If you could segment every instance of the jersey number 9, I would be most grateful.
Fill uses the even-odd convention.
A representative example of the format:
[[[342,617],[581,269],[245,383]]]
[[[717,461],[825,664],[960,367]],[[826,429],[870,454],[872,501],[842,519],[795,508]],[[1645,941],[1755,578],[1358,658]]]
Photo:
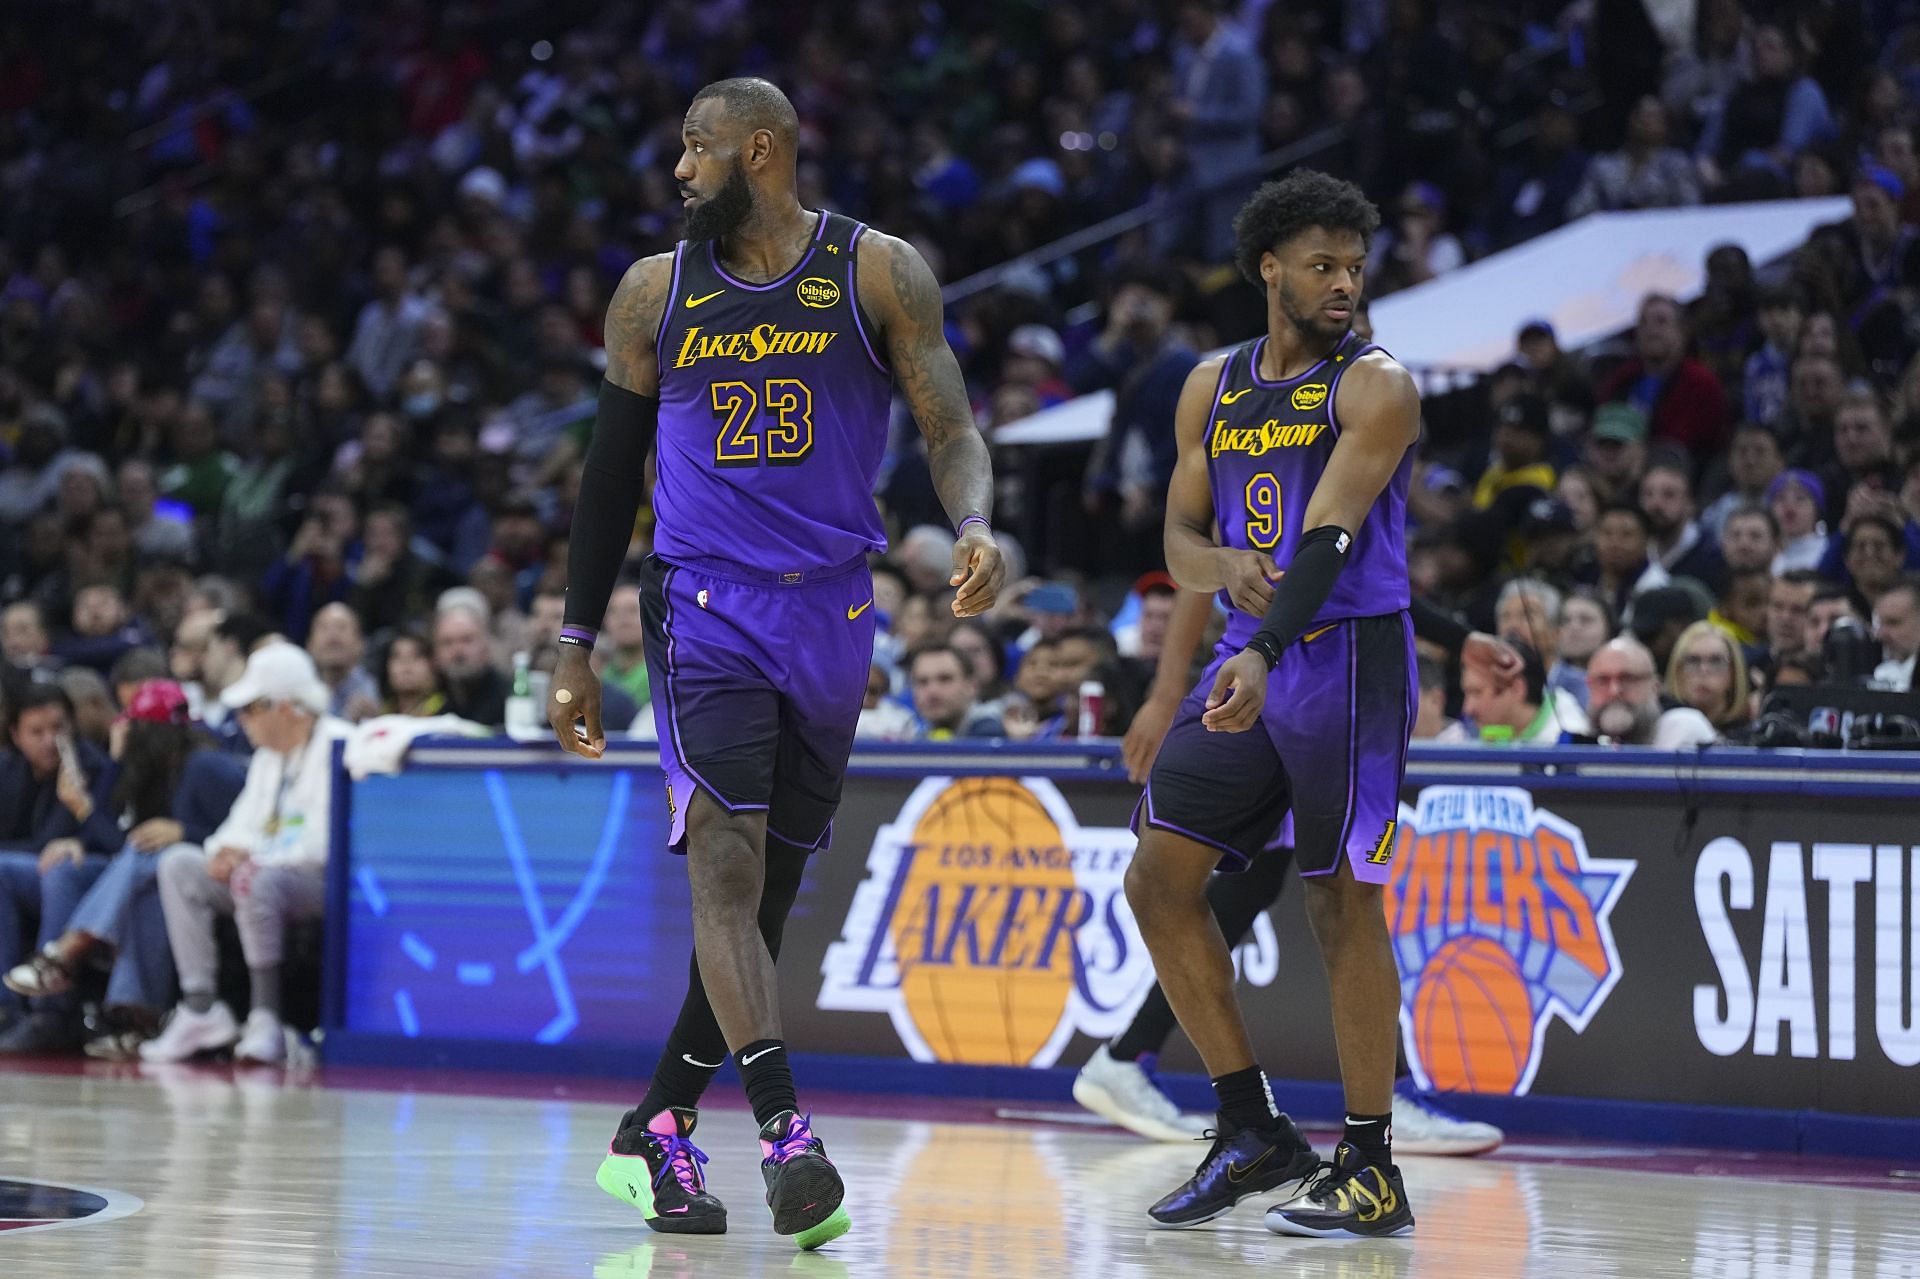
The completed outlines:
[[[1246,509],[1246,532],[1249,543],[1255,549],[1270,550],[1278,544],[1283,532],[1282,501],[1282,488],[1276,476],[1269,472],[1261,472],[1248,481],[1245,491]]]

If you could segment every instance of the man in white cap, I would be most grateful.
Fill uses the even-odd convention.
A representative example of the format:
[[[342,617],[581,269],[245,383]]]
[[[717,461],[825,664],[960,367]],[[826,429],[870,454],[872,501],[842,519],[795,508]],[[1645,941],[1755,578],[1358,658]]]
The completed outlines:
[[[280,1011],[280,977],[287,923],[323,914],[329,837],[332,745],[348,733],[348,725],[326,713],[331,695],[306,651],[277,639],[251,653],[241,677],[221,693],[255,747],[242,791],[225,821],[202,846],[180,845],[164,854],[158,868],[159,889],[184,999],[160,1036],[141,1046],[143,1060],[166,1063],[235,1044],[235,1060],[276,1063],[286,1056]],[[217,949],[213,932],[215,913],[233,916],[251,975],[251,1010],[243,1031],[228,1007],[217,999]]]

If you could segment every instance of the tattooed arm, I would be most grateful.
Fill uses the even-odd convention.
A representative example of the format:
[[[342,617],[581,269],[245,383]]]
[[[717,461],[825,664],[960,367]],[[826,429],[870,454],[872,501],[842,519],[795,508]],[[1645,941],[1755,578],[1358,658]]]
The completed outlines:
[[[671,282],[672,254],[663,254],[638,261],[627,271],[610,303],[605,320],[606,376],[599,393],[599,407],[583,469],[569,542],[567,595],[560,653],[551,684],[548,720],[564,750],[596,759],[605,745],[600,716],[600,685],[588,661],[618,573],[630,545],[637,510],[646,487],[646,463],[657,429],[659,378],[655,341]]]
[[[959,588],[952,611],[962,617],[983,613],[993,605],[1005,573],[1000,551],[984,521],[991,513],[993,485],[988,447],[973,422],[962,374],[945,337],[941,299],[934,275],[916,249],[900,239],[868,230],[856,245],[860,305],[876,322],[892,370],[926,442],[932,481],[949,517],[957,528],[972,515],[981,518],[965,524],[955,549],[952,584]]]
[[[639,395],[657,396],[659,377],[655,341],[668,299],[674,256],[669,252],[638,260],[627,270],[610,303],[603,323],[607,381],[620,388]]]

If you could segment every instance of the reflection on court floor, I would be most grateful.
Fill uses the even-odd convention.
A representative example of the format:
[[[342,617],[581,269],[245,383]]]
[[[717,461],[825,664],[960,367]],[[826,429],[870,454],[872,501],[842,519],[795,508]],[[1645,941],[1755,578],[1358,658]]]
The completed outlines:
[[[95,1211],[59,1228],[0,1232],[0,1274],[47,1279],[108,1274],[304,1279],[310,1276],[594,1276],[598,1279],[679,1279],[690,1276],[923,1276],[927,1279],[1110,1279],[1114,1276],[1203,1276],[1248,1266],[1270,1275],[1357,1279],[1581,1277],[1725,1279],[1759,1275],[1920,1277],[1920,1183],[1855,1176],[1850,1185],[1639,1171],[1632,1151],[1608,1149],[1602,1166],[1527,1161],[1524,1145],[1485,1160],[1405,1159],[1419,1230],[1409,1241],[1341,1242],[1283,1239],[1265,1231],[1255,1205],[1195,1232],[1152,1231],[1141,1210],[1188,1172],[1200,1149],[1150,1145],[1105,1130],[1029,1123],[940,1123],[822,1113],[817,1125],[847,1177],[854,1232],[819,1254],[801,1255],[766,1225],[751,1117],[740,1109],[713,1109],[701,1126],[713,1188],[730,1204],[732,1234],[686,1240],[648,1233],[637,1214],[595,1189],[592,1173],[621,1107],[612,1103],[330,1089],[285,1080],[278,1072],[129,1069],[117,1077],[10,1073],[0,1114],[0,1178],[54,1188],[17,1191],[21,1203]]]

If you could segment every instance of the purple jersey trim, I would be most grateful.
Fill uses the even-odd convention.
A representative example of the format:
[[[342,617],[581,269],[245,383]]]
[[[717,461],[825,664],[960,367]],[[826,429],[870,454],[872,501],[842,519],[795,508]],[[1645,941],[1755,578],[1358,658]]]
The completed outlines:
[[[891,370],[879,357],[868,335],[859,301],[858,286],[857,246],[867,227],[862,223],[857,223],[849,241],[849,283],[854,324],[869,357],[877,371],[891,379]]]
[[[1349,678],[1348,683],[1349,720],[1346,809],[1340,831],[1339,844],[1333,864],[1337,867],[1347,856],[1347,848],[1357,811],[1359,736],[1358,707],[1359,673],[1358,656],[1360,645],[1350,618],[1339,623],[1348,649]]]
[[[1172,832],[1216,851],[1231,859],[1243,869],[1251,863],[1251,859],[1244,851],[1236,849],[1200,834],[1154,816],[1151,795],[1151,780],[1137,804],[1135,816],[1136,824],[1143,815],[1147,825]]]
[[[670,564],[661,582],[661,595],[665,612],[663,628],[667,638],[667,669],[660,696],[666,704],[668,727],[674,747],[675,766],[730,812],[745,808],[765,808],[767,805],[730,805],[720,792],[691,766],[681,735],[673,692],[673,679],[676,667],[675,655],[676,645],[673,622],[672,582],[678,570]]]
[[[664,341],[667,334],[672,316],[676,308],[681,276],[682,257],[685,245],[683,241],[675,246],[669,291],[654,341],[657,369],[664,371],[667,365],[664,355]]]
[[[1337,393],[1338,385],[1346,372],[1361,358],[1374,351],[1383,349],[1376,344],[1365,343],[1342,363],[1329,380],[1328,392],[1326,404],[1330,431],[1336,442],[1341,434],[1337,414]]]
[[[1328,363],[1333,356],[1342,350],[1352,335],[1350,330],[1328,354],[1302,373],[1291,378],[1275,381],[1266,380],[1259,372],[1260,359],[1268,340],[1268,335],[1263,335],[1255,341],[1250,353],[1250,374],[1254,386],[1269,389],[1287,387],[1304,380],[1316,373]]]
[[[717,252],[717,240],[708,242],[709,261],[714,271],[729,284],[750,292],[764,292],[778,288],[789,282],[811,262],[815,253],[815,247],[823,239],[829,216],[825,210],[819,210],[816,230],[803,257],[787,272],[775,280],[762,284],[756,284],[739,279],[727,272],[720,263]]]

